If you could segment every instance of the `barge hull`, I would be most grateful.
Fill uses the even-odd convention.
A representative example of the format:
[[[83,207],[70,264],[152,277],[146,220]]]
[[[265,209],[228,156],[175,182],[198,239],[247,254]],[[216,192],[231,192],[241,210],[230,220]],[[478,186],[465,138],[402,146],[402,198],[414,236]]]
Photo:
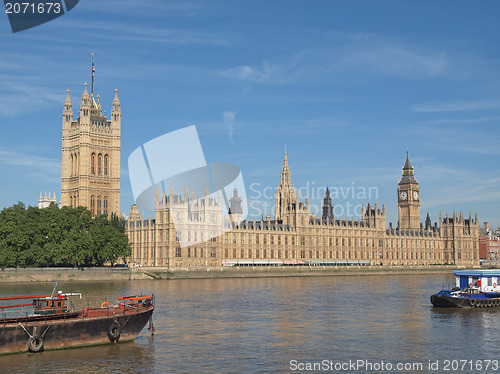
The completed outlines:
[[[137,337],[152,316],[154,305],[144,310],[135,312],[114,313],[109,310],[101,310],[100,315],[82,314],[72,318],[64,318],[56,319],[52,318],[40,319],[20,318],[15,322],[11,322],[0,325],[0,354],[4,354],[57,349],[132,341]]]

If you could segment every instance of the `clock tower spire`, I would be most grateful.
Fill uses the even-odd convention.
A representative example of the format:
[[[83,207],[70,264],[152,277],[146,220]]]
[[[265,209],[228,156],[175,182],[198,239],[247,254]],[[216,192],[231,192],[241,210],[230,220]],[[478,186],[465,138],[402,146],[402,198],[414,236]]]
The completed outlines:
[[[420,230],[420,192],[419,185],[414,175],[414,170],[409,158],[408,149],[407,151],[406,160],[403,169],[402,177],[398,184],[397,190],[398,198],[398,217],[399,229],[404,230]]]

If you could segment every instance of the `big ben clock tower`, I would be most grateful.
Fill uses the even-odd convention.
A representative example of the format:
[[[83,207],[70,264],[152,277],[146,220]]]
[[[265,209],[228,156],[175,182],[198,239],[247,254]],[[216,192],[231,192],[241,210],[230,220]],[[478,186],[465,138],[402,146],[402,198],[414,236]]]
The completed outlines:
[[[408,150],[407,152],[406,162],[403,167],[403,172],[402,177],[398,184],[397,192],[398,196],[398,207],[399,229],[403,229],[420,230],[420,192],[419,185],[414,176],[414,171],[409,159]]]

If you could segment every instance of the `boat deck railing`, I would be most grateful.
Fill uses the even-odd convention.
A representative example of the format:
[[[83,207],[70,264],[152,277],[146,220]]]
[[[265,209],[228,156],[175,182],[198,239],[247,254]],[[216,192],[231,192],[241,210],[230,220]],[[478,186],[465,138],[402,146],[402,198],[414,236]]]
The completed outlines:
[[[36,314],[33,303],[26,304],[6,305],[0,305],[0,326],[10,323],[17,322],[21,320],[32,321],[62,319],[70,319],[78,317],[83,318],[91,318],[103,314],[108,316],[126,314],[133,314],[144,309],[148,309],[156,304],[154,295],[139,296],[132,296],[119,298],[119,304],[115,305],[111,305],[106,301],[99,307],[94,308],[88,307],[76,312],[74,307],[71,302],[71,308],[62,313],[48,314]],[[0,300],[0,304],[5,300],[14,300],[29,297],[11,297]]]
[[[33,313],[33,305],[31,304],[17,304],[19,305],[14,305],[0,306],[0,318],[2,319],[20,317],[24,317],[29,315]]]

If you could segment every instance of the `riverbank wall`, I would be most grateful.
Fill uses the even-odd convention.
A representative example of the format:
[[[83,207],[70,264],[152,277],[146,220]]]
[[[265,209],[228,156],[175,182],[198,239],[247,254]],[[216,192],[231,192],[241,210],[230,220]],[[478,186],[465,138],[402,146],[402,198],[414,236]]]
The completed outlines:
[[[62,281],[104,281],[127,280],[131,279],[131,270],[125,267],[121,268],[102,267],[104,268],[10,268],[0,269],[0,282],[53,282],[57,280]]]
[[[457,267],[450,265],[438,265],[434,266],[366,266],[334,267],[313,266],[309,267],[243,267],[225,268],[221,267],[213,268],[187,269],[172,269],[157,267],[130,268],[124,267],[82,268],[28,268],[0,269],[0,282],[30,282],[79,281],[83,282],[92,281],[117,281],[147,279],[200,279],[233,278],[285,277],[347,276],[372,275],[417,274],[434,274],[451,273]]]

